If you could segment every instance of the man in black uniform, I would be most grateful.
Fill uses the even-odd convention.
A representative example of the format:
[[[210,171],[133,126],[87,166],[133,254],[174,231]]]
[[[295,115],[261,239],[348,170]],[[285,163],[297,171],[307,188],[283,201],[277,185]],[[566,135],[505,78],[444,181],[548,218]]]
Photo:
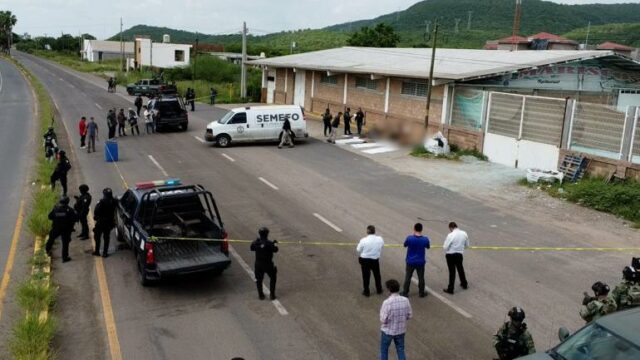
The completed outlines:
[[[51,162],[57,152],[57,137],[54,131],[54,127],[49,127],[47,132],[43,136],[44,140],[45,156]]]
[[[323,122],[324,126],[324,136],[327,137],[331,134],[331,126],[332,116],[328,107],[322,117]]]
[[[63,190],[63,196],[67,196],[67,173],[72,167],[68,159],[64,150],[60,150],[58,154],[59,156],[58,163],[55,168],[50,178],[51,188],[55,190],[55,183],[59,180]]]
[[[75,200],[74,209],[78,216],[81,227],[81,232],[78,237],[81,240],[87,240],[89,237],[89,230],[87,218],[89,211],[92,198],[89,192],[89,187],[85,184],[79,186],[80,196],[74,196],[76,201]]]
[[[261,227],[258,232],[259,236],[250,246],[250,250],[256,252],[255,264],[254,268],[257,288],[260,300],[266,299],[265,298],[262,285],[265,273],[270,276],[270,299],[275,301],[276,297],[275,291],[277,276],[277,268],[273,262],[273,254],[278,252],[277,240],[272,241],[268,240],[269,229],[265,227]]]
[[[68,250],[71,239],[71,234],[74,230],[74,225],[78,220],[75,211],[69,207],[69,198],[64,195],[48,215],[48,219],[52,221],[52,226],[45,247],[46,253],[51,257],[51,252],[55,239],[60,236],[62,240],[62,259],[63,263],[72,260],[69,256]]]
[[[359,136],[360,136],[362,132],[362,128],[365,122],[365,115],[361,108],[360,107],[356,113],[355,118],[357,128],[357,132]]]
[[[112,139],[115,138],[116,129],[117,125],[117,121],[116,116],[115,109],[110,109],[108,112],[107,116],[108,134],[108,139]]]
[[[141,96],[139,95],[138,95],[135,100],[134,103],[135,106],[137,111],[136,112],[136,113],[139,118],[140,114],[140,111],[142,107],[143,103],[143,100]]]
[[[351,119],[350,108],[347,108],[343,116],[344,116],[344,134],[347,135],[352,135],[350,124]]]
[[[94,210],[94,215],[95,225],[93,230],[94,234],[95,248],[93,254],[95,256],[100,256],[100,251],[101,237],[103,237],[104,241],[102,256],[106,258],[108,256],[108,252],[110,240],[110,234],[115,225],[115,220],[117,204],[117,200],[113,196],[111,188],[105,188],[103,191],[103,198],[98,201]]]

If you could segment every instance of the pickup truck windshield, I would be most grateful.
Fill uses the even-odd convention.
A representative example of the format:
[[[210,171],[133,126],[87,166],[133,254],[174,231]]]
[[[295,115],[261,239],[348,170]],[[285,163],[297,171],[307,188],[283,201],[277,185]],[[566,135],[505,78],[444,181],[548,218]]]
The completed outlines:
[[[640,359],[640,348],[621,337],[617,336],[601,326],[594,324],[583,329],[569,338],[555,349],[554,353],[567,360],[608,360],[612,359],[621,360],[625,360]]]

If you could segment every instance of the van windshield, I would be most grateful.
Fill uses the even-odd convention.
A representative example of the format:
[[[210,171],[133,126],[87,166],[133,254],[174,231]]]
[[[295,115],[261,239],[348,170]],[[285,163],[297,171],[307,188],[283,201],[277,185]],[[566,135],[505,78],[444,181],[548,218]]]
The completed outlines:
[[[235,113],[231,111],[226,114],[219,120],[218,119],[218,123],[222,124],[226,124],[228,120],[232,118]]]

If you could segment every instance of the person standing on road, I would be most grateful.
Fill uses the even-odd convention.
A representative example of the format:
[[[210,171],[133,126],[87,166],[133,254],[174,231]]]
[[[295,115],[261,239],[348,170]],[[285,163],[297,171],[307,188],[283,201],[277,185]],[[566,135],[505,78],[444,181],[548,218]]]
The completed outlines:
[[[48,219],[52,221],[52,224],[45,247],[46,253],[51,256],[52,247],[57,237],[61,237],[62,243],[62,262],[64,263],[70,261],[68,250],[71,239],[71,234],[74,230],[74,225],[78,220],[77,215],[73,209],[69,205],[69,197],[63,196],[48,215]]]
[[[124,112],[124,108],[123,110],[122,107],[117,115],[118,131],[118,136],[126,136],[126,116]]]
[[[361,267],[363,286],[363,290],[362,294],[369,298],[370,294],[369,286],[371,273],[373,273],[377,294],[381,294],[383,292],[382,287],[379,260],[384,245],[384,241],[382,237],[375,235],[375,228],[372,224],[367,227],[367,236],[361,239],[358,244],[356,249],[359,255],[359,259],[358,260]]]
[[[291,149],[292,147],[293,149],[294,145],[292,134],[291,126],[288,116],[284,121],[281,133],[281,141],[277,148],[281,149],[283,145],[288,145]]]
[[[85,240],[89,239],[89,230],[88,223],[87,219],[90,208],[92,198],[89,192],[89,187],[85,184],[79,186],[80,196],[74,196],[75,200],[74,209],[78,217],[78,221],[80,222],[81,226],[81,232],[78,237],[81,240]]]
[[[512,360],[526,355],[535,353],[535,346],[531,335],[527,329],[527,325],[523,321],[525,318],[525,312],[519,307],[514,307],[507,313],[511,320],[504,323],[494,336],[494,346],[500,360]]]
[[[352,135],[350,125],[351,118],[350,109],[348,106],[344,114],[344,134],[347,135]]]
[[[406,270],[403,291],[400,295],[407,297],[408,295],[412,276],[414,271],[417,272],[418,282],[419,296],[422,297],[428,296],[425,290],[425,279],[424,274],[426,262],[426,249],[430,249],[430,241],[428,237],[422,235],[423,227],[422,223],[416,223],[414,226],[414,233],[406,238],[404,243],[404,247],[407,248],[406,259]]]
[[[49,162],[52,162],[55,156],[58,151],[57,140],[57,136],[54,131],[53,127],[49,127],[47,132],[43,136],[44,139],[45,157]]]
[[[342,112],[338,112],[338,113],[334,118],[331,124],[332,127],[331,132],[329,139],[327,139],[327,142],[335,144],[335,142],[337,135],[338,129],[340,125],[340,120],[342,116]]]
[[[143,104],[143,100],[141,96],[139,95],[135,98],[134,104],[136,108],[136,112],[137,116],[140,116],[140,112]]]
[[[130,129],[131,133],[132,136],[136,135],[136,131],[138,136],[140,133],[138,125],[138,116],[134,110],[130,108],[128,110],[128,121],[130,125]]]
[[[454,286],[457,269],[460,279],[460,285],[463,289],[467,289],[468,285],[463,265],[463,255],[465,248],[469,247],[469,241],[467,233],[464,231],[460,230],[455,222],[449,222],[449,228],[450,232],[445,240],[443,248],[445,252],[445,256],[449,273],[449,283],[447,288],[443,289],[444,293],[454,294]]]
[[[261,227],[258,232],[259,236],[250,246],[250,250],[256,252],[254,268],[259,299],[264,301],[265,297],[263,290],[263,283],[264,275],[267,274],[270,279],[270,284],[269,288],[271,300],[276,300],[276,294],[277,268],[274,264],[273,259],[273,254],[278,252],[277,240],[271,241],[268,239],[269,229],[265,227]]]
[[[210,90],[210,105],[215,105],[215,101],[217,96],[217,92],[215,88],[212,87]]]
[[[81,146],[83,150],[86,146],[85,142],[87,133],[87,126],[86,117],[82,116],[79,122],[78,126],[80,138]]]
[[[149,111],[147,106],[145,104],[143,107],[143,115],[145,126],[145,130],[146,134],[149,134],[154,132],[153,122],[152,115]]]
[[[66,155],[66,153],[64,150],[60,150],[58,154],[59,159],[57,164],[50,178],[51,188],[54,191],[56,183],[59,180],[63,190],[63,196],[67,196],[67,176],[68,172],[72,167],[69,160]]]
[[[593,297],[589,296],[585,291],[582,304],[583,306],[579,313],[582,319],[587,323],[589,323],[605,315],[615,312],[617,308],[615,300],[609,296],[610,289],[608,285],[599,281],[592,285],[592,290],[594,293]]]
[[[362,128],[365,123],[365,115],[361,108],[360,107],[356,113],[355,118],[355,119],[357,127],[357,132],[359,136],[362,134]]]
[[[95,246],[93,254],[95,256],[100,256],[101,237],[104,239],[102,257],[108,257],[108,252],[110,240],[110,234],[115,225],[115,221],[117,205],[117,201],[113,196],[111,188],[105,188],[103,191],[103,198],[99,200],[94,209],[94,215],[95,225],[93,230]]]
[[[98,126],[93,117],[90,117],[90,120],[87,125],[88,142],[87,151],[88,153],[95,152],[95,144],[96,140],[98,137]]]
[[[405,297],[399,295],[400,285],[397,280],[391,279],[385,282],[386,287],[391,294],[383,303],[380,310],[381,333],[380,360],[388,360],[388,352],[392,341],[395,344],[397,357],[398,360],[405,360],[404,340],[406,331],[406,323],[412,316],[412,309],[409,300]]]
[[[109,140],[115,138],[117,123],[115,108],[111,109],[110,109],[107,115],[108,134],[108,138]]]
[[[324,126],[324,136],[327,137],[331,134],[331,124],[332,116],[328,107],[322,117],[323,122]]]

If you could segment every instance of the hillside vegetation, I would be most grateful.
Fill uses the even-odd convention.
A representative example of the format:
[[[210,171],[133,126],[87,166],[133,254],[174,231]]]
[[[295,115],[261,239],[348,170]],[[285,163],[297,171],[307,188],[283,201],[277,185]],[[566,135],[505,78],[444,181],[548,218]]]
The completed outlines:
[[[334,25],[323,29],[308,29],[282,32],[258,36],[252,35],[248,36],[248,52],[254,54],[264,52],[269,56],[290,54],[292,41],[297,43],[294,52],[302,52],[344,46],[350,34],[364,26],[372,27],[381,22],[389,24],[399,33],[401,38],[398,46],[407,47],[421,47],[430,45],[430,36],[425,33],[426,21],[434,22],[437,18],[440,25],[439,46],[457,48],[481,48],[486,40],[504,37],[511,34],[515,2],[511,0],[426,0],[417,3],[406,10],[384,15],[376,18]],[[583,41],[586,34],[586,25],[591,22],[594,43],[610,40],[633,46],[639,33],[637,25],[631,23],[640,23],[640,4],[601,4],[567,5],[539,0],[526,0],[522,6],[521,34],[528,35],[543,31],[558,34],[569,33],[572,38]],[[187,43],[194,43],[197,36],[202,43],[219,44],[224,45],[226,51],[239,52],[241,47],[241,38],[240,34],[220,35],[209,35],[180,30],[142,25],[137,25],[123,32],[125,39],[130,39],[136,34],[150,35],[154,41],[161,41],[163,34],[170,34],[172,42]],[[471,11],[471,28],[467,29],[468,15]],[[460,19],[457,33],[455,27],[456,19]],[[119,38],[117,33],[112,39]]]
[[[590,30],[586,27],[576,29],[565,34],[566,37],[583,42],[586,38],[588,31],[589,33],[589,43],[594,45],[602,43],[606,41],[610,41],[636,47],[640,47],[640,23],[629,23],[627,24],[609,24],[597,26],[592,26]]]

